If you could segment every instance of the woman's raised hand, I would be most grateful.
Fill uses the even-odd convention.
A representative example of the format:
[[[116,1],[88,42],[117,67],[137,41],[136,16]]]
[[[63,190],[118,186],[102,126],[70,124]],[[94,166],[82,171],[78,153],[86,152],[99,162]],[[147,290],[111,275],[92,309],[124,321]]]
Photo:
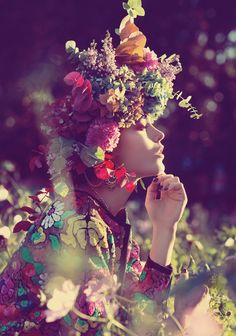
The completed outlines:
[[[147,192],[145,202],[145,207],[149,216],[150,220],[152,224],[155,229],[157,228],[159,233],[164,230],[173,230],[176,226],[182,216],[188,200],[184,186],[180,181],[179,177],[175,176],[171,174],[161,174],[155,179],[154,179],[147,189]],[[155,199],[159,188],[160,188],[161,195],[160,199]]]

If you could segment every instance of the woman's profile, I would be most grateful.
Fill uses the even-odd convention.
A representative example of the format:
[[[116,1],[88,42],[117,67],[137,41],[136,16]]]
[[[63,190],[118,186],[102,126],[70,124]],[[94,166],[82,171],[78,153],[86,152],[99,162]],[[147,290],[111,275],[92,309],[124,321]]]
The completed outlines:
[[[150,335],[154,328],[150,321],[135,325],[135,321],[129,321],[124,302],[145,300],[149,304],[150,316],[155,314],[157,305],[166,298],[173,274],[171,261],[177,227],[187,203],[187,196],[183,184],[177,176],[165,173],[163,134],[155,122],[164,112],[169,98],[181,99],[182,107],[186,107],[195,118],[199,116],[188,100],[173,92],[173,81],[182,68],[177,55],[159,57],[146,46],[146,38],[134,23],[134,18],[145,13],[140,4],[133,8],[129,3],[124,6],[129,13],[122,21],[119,29],[120,43],[115,49],[108,31],[99,51],[94,40],[87,50],[80,51],[73,40],[66,43],[66,49],[74,69],[63,79],[72,90],[68,94],[45,107],[42,129],[49,138],[47,161],[55,188],[62,187],[50,204],[32,223],[23,242],[0,276],[0,336],[18,335],[104,335],[104,320],[107,316],[107,306],[111,306],[117,318],[125,326],[133,328],[133,335]],[[154,177],[146,192],[145,207],[152,226],[151,248],[147,260],[140,260],[140,247],[133,237],[126,207],[130,196],[139,181],[146,177]],[[101,288],[111,287],[121,300],[123,308],[114,305],[112,294],[104,296]],[[53,299],[56,287],[59,296],[74,302],[75,309],[69,310],[67,305]],[[128,334],[125,329],[116,330],[110,331],[110,335]],[[175,313],[181,322],[185,312],[183,308]],[[201,292],[198,301],[207,293]]]

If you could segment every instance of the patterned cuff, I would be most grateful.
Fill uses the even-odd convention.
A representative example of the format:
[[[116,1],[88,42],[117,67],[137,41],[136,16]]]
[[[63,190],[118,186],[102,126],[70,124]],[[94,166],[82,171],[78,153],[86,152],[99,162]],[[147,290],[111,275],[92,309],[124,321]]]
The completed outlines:
[[[148,255],[147,262],[146,261],[146,266],[147,266],[156,270],[167,275],[171,275],[172,273],[173,269],[171,265],[172,264],[165,266],[163,266],[153,261],[150,257],[150,255]]]

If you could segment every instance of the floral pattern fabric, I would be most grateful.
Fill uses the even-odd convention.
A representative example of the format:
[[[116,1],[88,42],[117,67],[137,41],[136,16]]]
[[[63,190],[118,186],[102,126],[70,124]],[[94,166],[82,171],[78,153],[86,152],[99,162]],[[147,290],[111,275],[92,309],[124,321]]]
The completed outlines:
[[[99,281],[110,275],[117,275],[120,284],[119,294],[131,299],[147,299],[156,304],[162,299],[163,294],[170,284],[172,271],[171,267],[163,267],[154,262],[149,257],[145,263],[140,260],[140,249],[137,243],[132,237],[132,233],[126,210],[125,208],[115,217],[106,211],[98,201],[84,191],[79,191],[70,194],[65,198],[57,198],[40,218],[30,227],[24,240],[19,248],[13,255],[9,263],[0,276],[0,336],[29,335],[40,336],[69,335],[73,336],[84,335],[102,335],[102,324],[97,322],[79,318],[72,311],[61,319],[48,323],[45,319],[46,303],[42,303],[42,294],[46,291],[47,285],[53,276],[68,276],[67,263],[63,260],[69,260],[73,257],[73,263],[70,270],[74,283],[81,286],[76,300],[75,307],[82,312],[90,316],[105,317],[105,309],[101,302],[88,301],[85,293],[88,292],[88,283],[94,280]]]

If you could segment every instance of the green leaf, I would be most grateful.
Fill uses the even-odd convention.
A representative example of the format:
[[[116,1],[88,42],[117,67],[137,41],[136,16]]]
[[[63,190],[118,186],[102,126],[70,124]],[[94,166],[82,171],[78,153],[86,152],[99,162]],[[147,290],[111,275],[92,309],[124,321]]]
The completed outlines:
[[[29,263],[34,263],[34,260],[30,251],[27,247],[22,247],[20,251],[21,251],[21,255],[23,260]]]
[[[119,28],[117,28],[116,27],[115,32],[119,37],[120,35],[120,33]]]
[[[59,195],[63,197],[64,197],[68,194],[69,190],[69,188],[65,182],[63,181],[58,181],[60,182],[56,182],[54,186],[54,191]]]
[[[144,190],[146,190],[146,187],[142,179],[139,180],[141,185]]]
[[[66,211],[62,214],[61,219],[63,220],[68,217],[75,214],[77,212],[74,210],[68,210]]]
[[[83,147],[80,153],[80,157],[82,161],[86,166],[91,167],[95,166],[95,165],[104,161],[105,155],[105,154],[102,148],[98,146],[99,147],[90,147],[92,148]]]
[[[142,1],[140,0],[129,0],[128,3],[129,6],[133,8],[142,7]]]
[[[63,227],[64,223],[63,221],[58,221],[54,222],[53,226],[59,229],[61,229]]]
[[[75,50],[76,46],[76,42],[74,40],[70,40],[65,43],[65,47],[66,53],[70,53]]]
[[[127,10],[130,8],[128,4],[123,2],[122,4],[124,9]]]
[[[72,319],[68,313],[67,315],[63,317],[63,318],[68,325],[71,326],[73,321],[72,320]]]
[[[145,10],[143,8],[139,8],[135,10],[137,11],[136,12],[138,16],[145,16]]]
[[[42,234],[38,232],[34,232],[31,237],[31,239],[32,241],[40,239],[40,238],[42,235]]]
[[[187,99],[182,99],[184,100],[180,101],[178,105],[183,108],[187,108],[191,105],[188,103],[189,102],[185,100]]]
[[[56,251],[60,250],[60,243],[57,237],[58,236],[52,235],[50,233],[49,238],[51,240],[52,248],[55,252]]]
[[[107,269],[108,266],[107,265],[103,257],[101,256],[102,257],[98,256],[91,256],[90,259],[90,263],[91,263],[94,265],[92,266],[98,269]]]
[[[44,265],[41,263],[36,262],[35,264],[34,262],[34,267],[36,271],[37,274],[41,274],[44,270]]]

